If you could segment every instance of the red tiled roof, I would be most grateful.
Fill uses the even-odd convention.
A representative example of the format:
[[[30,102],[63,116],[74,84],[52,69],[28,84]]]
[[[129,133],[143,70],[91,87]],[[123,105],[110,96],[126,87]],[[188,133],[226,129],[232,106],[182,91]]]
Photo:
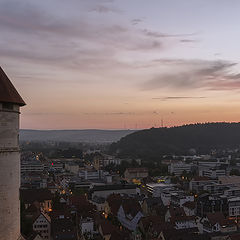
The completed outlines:
[[[161,216],[157,216],[153,215],[151,216],[143,217],[141,220],[141,222],[146,232],[147,230],[148,229],[150,225],[161,225],[159,224],[163,222],[163,220]]]
[[[94,213],[96,208],[93,204],[88,201],[85,195],[80,195],[78,196],[71,196],[70,199],[70,205],[75,206],[77,210],[79,215],[83,217],[92,217],[93,213]]]
[[[114,231],[116,227],[110,222],[105,220],[103,220],[100,224],[102,231],[103,235],[103,236],[108,235],[109,235]]]
[[[196,203],[194,202],[189,201],[187,202],[186,202],[182,205],[185,207],[189,209],[195,209],[196,205]]]
[[[70,196],[70,203],[73,205],[78,206],[80,205],[84,205],[88,203],[87,199],[85,195],[81,195],[77,196]]]
[[[38,212],[36,213],[40,213],[40,203],[37,201],[33,202],[25,211],[25,214],[32,214]]]
[[[215,225],[217,223],[221,224],[222,220],[223,222],[225,218],[223,214],[224,213],[218,212],[214,212],[216,213],[207,213],[207,217],[209,221],[211,224],[211,225]]]
[[[171,216],[170,222],[171,221],[173,223],[177,222],[188,221],[194,220],[196,218],[193,216],[186,216],[186,215],[183,208],[180,208],[170,207],[169,211]]]
[[[99,228],[101,227],[102,232],[103,236],[110,235],[110,240],[122,240],[129,239],[129,237],[127,231],[122,230],[122,231],[117,227],[111,223],[112,222],[106,220],[102,220],[100,224],[99,223]]]
[[[232,226],[236,224],[234,220],[232,219],[228,219],[224,217],[226,216],[222,215],[224,214],[220,212],[217,212],[213,213],[208,213],[207,216],[208,219],[211,224],[212,225],[216,225],[214,224],[218,223],[222,226]]]
[[[171,217],[186,216],[186,215],[183,208],[179,207],[172,207],[172,205],[169,209],[169,214],[170,212]]]
[[[20,106],[24,106],[25,104],[24,100],[21,97],[9,79],[1,67],[0,68],[0,102],[10,103],[14,103],[20,105]]]
[[[240,238],[240,234],[238,233],[236,234],[230,235],[230,240],[239,240]]]
[[[111,233],[111,235],[110,240],[129,240],[130,238],[129,233],[126,231],[121,231],[117,229]]]
[[[211,178],[204,176],[196,176],[191,180],[194,181],[204,181],[213,180]]]
[[[64,208],[66,209],[54,210],[50,213],[51,220],[52,219],[58,219],[61,217],[59,216],[64,216],[65,219],[70,219],[71,217],[70,209]]]
[[[30,204],[34,202],[34,201],[43,202],[46,200],[52,200],[53,198],[53,196],[51,192],[47,189],[21,189],[20,191],[20,195],[22,200],[24,203],[28,203]]]
[[[112,213],[114,214],[112,215],[117,215],[117,213],[121,205],[123,199],[122,198],[120,194],[111,194],[111,196],[110,194],[106,200],[107,201]]]

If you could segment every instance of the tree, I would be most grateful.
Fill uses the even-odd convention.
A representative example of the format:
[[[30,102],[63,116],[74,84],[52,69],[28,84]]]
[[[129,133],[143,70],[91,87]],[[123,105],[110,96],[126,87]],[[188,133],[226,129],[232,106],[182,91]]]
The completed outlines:
[[[233,169],[230,171],[230,175],[233,175],[240,176],[240,171],[237,169]]]

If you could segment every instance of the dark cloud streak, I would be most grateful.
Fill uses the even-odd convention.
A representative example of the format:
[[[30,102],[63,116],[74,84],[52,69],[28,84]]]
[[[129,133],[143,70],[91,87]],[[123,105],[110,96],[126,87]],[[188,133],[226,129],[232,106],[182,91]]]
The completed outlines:
[[[182,100],[187,99],[204,99],[207,97],[203,97],[199,96],[201,97],[186,96],[169,96],[167,97],[156,97],[151,99],[156,100],[160,100],[164,101],[171,100],[180,100],[184,99]]]
[[[197,33],[183,34],[170,34],[164,33],[153,31],[147,29],[143,29],[142,31],[145,35],[149,37],[162,38],[168,38],[189,37],[197,35],[195,34]]]
[[[232,68],[238,64],[226,61],[219,61],[187,60],[181,60],[177,60],[169,61],[163,60],[162,63],[166,62],[168,65],[173,66],[172,73],[160,74],[142,84],[142,90],[152,90],[162,88],[172,88],[176,90],[191,89],[198,89],[200,88],[208,90],[235,90],[240,88],[240,74],[238,73],[235,74],[231,73]],[[162,61],[158,60],[159,64]]]

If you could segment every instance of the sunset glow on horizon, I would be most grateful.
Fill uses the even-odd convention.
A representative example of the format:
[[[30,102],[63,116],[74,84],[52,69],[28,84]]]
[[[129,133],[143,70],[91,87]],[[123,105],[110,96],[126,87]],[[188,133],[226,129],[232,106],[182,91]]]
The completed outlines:
[[[142,0],[68,0],[37,1],[25,0],[0,0],[0,64],[27,104],[22,110],[21,119],[21,128],[26,129],[139,129],[164,126],[172,126],[202,122],[240,122],[240,85],[239,44],[240,0],[230,0],[195,1],[189,0],[148,1]]]

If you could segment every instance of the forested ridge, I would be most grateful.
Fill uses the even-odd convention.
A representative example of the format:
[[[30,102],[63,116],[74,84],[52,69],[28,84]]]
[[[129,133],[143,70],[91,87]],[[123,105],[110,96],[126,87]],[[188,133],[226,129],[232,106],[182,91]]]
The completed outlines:
[[[222,123],[215,123],[193,124],[167,128],[153,128],[135,132],[124,137],[119,141],[110,146],[110,153],[116,153],[120,156],[128,156],[144,158],[144,159],[151,158],[156,158],[162,155],[169,154],[188,154],[190,149],[195,149],[199,153],[209,153],[210,149],[237,148],[240,144],[240,123]]]

